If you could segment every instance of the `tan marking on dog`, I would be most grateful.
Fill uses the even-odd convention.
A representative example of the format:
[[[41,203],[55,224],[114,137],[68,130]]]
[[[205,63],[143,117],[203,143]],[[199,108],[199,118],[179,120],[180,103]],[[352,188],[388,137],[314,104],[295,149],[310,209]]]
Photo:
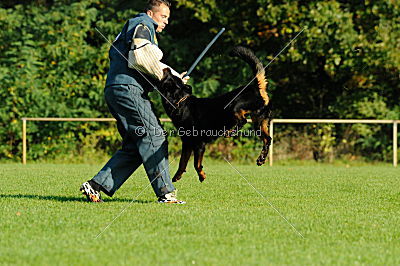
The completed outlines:
[[[241,109],[240,111],[234,113],[235,117],[239,119],[239,120],[244,119],[245,119],[245,115],[249,113],[250,111],[245,110]]]
[[[269,101],[269,97],[266,90],[267,90],[267,85],[268,83],[266,79],[265,80],[265,75],[264,71],[261,71],[257,73],[256,77],[258,82],[258,86],[259,88],[260,94],[264,101],[264,105],[268,105]]]
[[[263,120],[261,124],[261,129],[263,136],[264,134],[263,140],[264,144],[267,144],[267,139],[264,137],[269,136],[269,129],[268,122],[267,120]]]
[[[206,179],[206,175],[204,171],[202,169],[199,173],[198,171],[199,179],[199,181],[202,182]]]

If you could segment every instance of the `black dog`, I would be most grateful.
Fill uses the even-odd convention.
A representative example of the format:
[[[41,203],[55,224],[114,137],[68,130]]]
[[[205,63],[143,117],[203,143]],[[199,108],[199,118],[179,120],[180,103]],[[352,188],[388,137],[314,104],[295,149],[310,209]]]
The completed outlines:
[[[271,141],[268,130],[271,112],[264,69],[259,59],[255,56],[251,50],[243,47],[236,47],[231,54],[241,58],[249,64],[252,68],[257,80],[245,88],[242,86],[225,94],[212,98],[198,98],[192,95],[192,91],[191,87],[182,83],[181,79],[171,74],[171,72],[168,68],[164,69],[164,75],[161,81],[160,91],[163,95],[163,105],[168,115],[176,128],[190,131],[192,134],[181,136],[182,144],[182,150],[179,167],[172,181],[174,182],[178,181],[186,170],[187,164],[193,150],[194,153],[194,166],[202,183],[206,177],[203,169],[202,162],[206,143],[209,143],[220,137],[216,134],[212,135],[208,134],[200,134],[206,132],[220,132],[227,129],[224,136],[229,136],[234,132],[234,128],[241,128],[247,122],[246,115],[249,114],[256,130],[261,129],[261,138],[263,141],[263,148],[257,160],[257,165],[261,165],[265,163]],[[197,134],[192,133],[196,131]]]

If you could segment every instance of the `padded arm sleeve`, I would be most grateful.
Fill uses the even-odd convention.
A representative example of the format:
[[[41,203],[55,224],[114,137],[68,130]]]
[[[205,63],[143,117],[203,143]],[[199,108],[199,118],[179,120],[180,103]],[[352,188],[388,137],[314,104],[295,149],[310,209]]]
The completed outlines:
[[[178,73],[167,65],[163,64],[160,60],[162,59],[163,55],[162,51],[155,45],[150,42],[150,31],[145,25],[139,25],[135,32],[133,39],[130,53],[134,53],[134,60],[129,60],[129,67],[134,68],[144,73],[154,77],[161,81],[163,74],[163,68],[170,68],[173,74],[179,77],[179,73]]]

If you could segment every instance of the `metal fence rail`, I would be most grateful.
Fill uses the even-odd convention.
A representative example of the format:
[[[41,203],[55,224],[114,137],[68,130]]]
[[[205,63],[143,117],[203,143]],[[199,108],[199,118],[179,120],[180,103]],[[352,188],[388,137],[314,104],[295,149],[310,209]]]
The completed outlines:
[[[397,150],[398,146],[397,142],[398,128],[398,124],[400,120],[374,120],[352,119],[272,119],[269,130],[272,138],[274,130],[274,124],[281,123],[291,123],[314,124],[318,123],[333,124],[393,124],[393,167],[397,167],[398,160],[397,155]],[[273,164],[273,137],[272,142],[270,147],[269,162],[270,166],[274,165]]]
[[[273,144],[274,124],[292,123],[313,124],[319,123],[332,124],[393,124],[393,166],[397,168],[398,160],[397,156],[398,144],[398,125],[400,120],[373,120],[351,119],[272,119],[269,129],[272,140],[271,147],[270,145],[269,162],[270,166],[274,165],[273,164]],[[36,121],[59,122],[112,122],[117,121],[113,118],[50,118],[22,118],[22,143],[23,147],[22,154],[22,163],[26,165],[27,153],[27,141],[26,137],[27,133],[27,121]],[[161,118],[160,121],[163,122],[171,122],[170,119]],[[249,119],[248,122],[252,122]]]

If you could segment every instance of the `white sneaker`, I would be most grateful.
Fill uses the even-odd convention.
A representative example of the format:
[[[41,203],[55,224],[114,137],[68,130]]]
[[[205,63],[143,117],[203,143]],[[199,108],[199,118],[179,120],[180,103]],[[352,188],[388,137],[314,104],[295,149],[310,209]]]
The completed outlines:
[[[80,190],[84,196],[85,195],[88,201],[91,202],[103,202],[99,191],[97,191],[91,186],[89,182],[85,182],[81,185]]]
[[[181,204],[185,204],[186,202],[177,199],[177,190],[174,191],[166,194],[165,195],[158,198],[158,202],[160,203],[164,203]]]

